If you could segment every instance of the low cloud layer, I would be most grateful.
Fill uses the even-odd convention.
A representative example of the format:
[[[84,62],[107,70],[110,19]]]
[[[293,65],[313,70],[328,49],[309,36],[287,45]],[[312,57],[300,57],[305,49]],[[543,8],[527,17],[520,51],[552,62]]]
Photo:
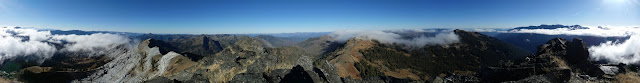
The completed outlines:
[[[596,59],[597,60],[607,60],[612,62],[631,63],[637,63],[640,59],[640,35],[636,35],[632,36],[627,40],[623,42],[622,43],[609,41],[600,45],[590,47],[589,50],[592,58]]]
[[[544,29],[517,29],[506,31],[508,30],[502,30],[480,29],[472,30],[470,31],[487,32],[514,33],[531,33],[551,35],[570,35],[583,36],[606,37],[630,37],[629,39],[623,42],[617,41],[608,41],[599,45],[589,47],[590,55],[592,59],[599,60],[606,60],[611,62],[630,63],[636,63],[640,62],[640,27],[624,27],[602,26],[595,27],[591,26],[579,28],[566,28]]]
[[[74,44],[66,44],[64,49],[62,50],[73,51],[97,51],[102,49],[100,48],[115,48],[116,46],[125,44],[129,43],[130,39],[124,36],[115,34],[95,33],[97,34],[85,35],[73,35],[75,34],[69,35],[57,35],[51,36],[51,39],[56,42],[63,41],[71,42]]]
[[[556,35],[574,35],[587,36],[608,37],[622,37],[634,35],[639,35],[640,33],[640,27],[617,27],[609,26],[601,27],[603,26],[595,27],[589,26],[585,29],[575,29],[567,28],[547,29],[519,29],[508,31],[506,32],[509,33],[535,33],[539,34]]]
[[[104,49],[109,49],[117,47],[117,46],[129,43],[132,40],[122,35],[114,34],[106,34],[100,33],[88,35],[53,35],[48,31],[39,31],[35,29],[16,28],[10,27],[4,27],[0,29],[0,48],[0,62],[4,61],[4,60],[22,56],[25,57],[35,58],[40,63],[54,55],[54,53],[62,51],[73,52],[83,51],[84,52],[100,52],[97,50]],[[62,45],[62,48],[56,48],[55,44],[56,45]]]
[[[638,63],[640,60],[640,27],[617,27],[607,26],[603,27],[588,27],[585,29],[558,28],[556,29],[520,29],[508,31],[508,33],[532,33],[552,35],[575,35],[584,36],[607,37],[630,37],[629,39],[623,42],[617,41],[608,41],[595,46],[589,47],[590,55],[592,59],[599,60],[606,60],[611,62],[630,63]]]
[[[511,30],[499,29],[464,29],[468,31],[481,32],[489,32],[508,33],[534,33],[538,34],[555,35],[569,35],[586,36],[607,37],[624,37],[634,35],[640,35],[640,27],[636,26],[623,27],[605,26],[588,26],[584,27],[581,27],[581,29],[564,28],[546,29],[515,29]]]
[[[341,31],[336,31],[329,34],[335,41],[340,42],[344,42],[351,38],[355,38],[369,40],[376,40],[380,42],[380,43],[391,44],[402,44],[410,46],[415,48],[416,47],[422,47],[428,45],[446,45],[454,43],[459,42],[460,38],[454,33],[452,31],[442,32],[439,33],[432,37],[422,36],[420,36],[412,38],[403,38],[403,36],[396,33],[413,32],[436,32],[436,31],[414,30],[391,30],[387,31],[369,30],[370,31],[364,30],[343,30]]]

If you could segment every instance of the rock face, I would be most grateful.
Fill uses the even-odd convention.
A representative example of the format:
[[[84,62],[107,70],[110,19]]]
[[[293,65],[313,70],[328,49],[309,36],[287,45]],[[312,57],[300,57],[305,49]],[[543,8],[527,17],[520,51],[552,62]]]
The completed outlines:
[[[322,81],[316,73],[311,71],[312,67],[313,57],[297,46],[288,46],[275,48],[269,47],[265,47],[265,43],[258,39],[245,36],[222,35],[204,36],[194,36],[189,35],[185,36],[170,36],[166,40],[171,41],[167,43],[163,40],[147,39],[138,45],[138,50],[121,56],[107,64],[103,69],[85,79],[79,80],[76,82],[164,82],[168,81],[177,82],[206,82],[210,83],[229,82],[270,82],[291,81],[296,82],[297,77],[306,76],[304,82]],[[180,41],[194,42],[197,44],[187,44],[188,47],[182,47],[179,45],[186,45]],[[217,48],[205,48],[212,45],[215,46],[227,46],[217,51]],[[194,54],[202,57],[198,59],[193,59],[189,54]],[[206,45],[206,43],[199,43],[200,40],[208,40],[210,45]],[[210,43],[215,40],[225,40],[225,42]],[[302,71],[303,76],[289,72],[301,73]],[[205,55],[209,53],[213,53],[213,55]],[[117,71],[129,71],[127,72],[116,72]],[[254,79],[248,81],[244,79]],[[153,38],[158,36],[149,36]]]
[[[293,68],[292,69],[289,73],[290,74],[286,74],[283,79],[281,79],[280,83],[309,83],[313,82],[313,80],[310,76],[309,73],[307,73],[301,66],[297,66]]]
[[[160,38],[165,40],[152,39],[154,40],[151,40],[156,42],[150,42],[149,47],[151,47],[158,46],[163,48],[159,49],[161,53],[161,54],[165,54],[170,51],[171,51],[182,54],[186,56],[194,61],[196,61],[200,59],[205,56],[213,55],[221,51],[222,51],[223,47],[221,43],[218,40],[212,39],[208,36],[199,36],[195,35],[189,36],[161,35],[143,35],[138,38],[145,38],[143,39],[154,38]]]
[[[182,71],[185,67],[189,67],[195,65],[193,62],[187,62],[192,61],[183,56],[172,51],[165,54],[161,54],[158,46],[163,46],[161,45],[151,47],[147,47],[151,44],[163,43],[152,39],[147,39],[139,44],[137,50],[133,50],[121,55],[112,61],[108,63],[100,70],[86,78],[79,80],[74,82],[143,82],[147,80],[151,80],[157,78],[157,77],[172,76],[177,70]]]
[[[577,82],[598,81],[603,82],[608,80],[601,79],[605,73],[600,69],[605,66],[601,66],[589,60],[589,53],[585,44],[581,39],[573,39],[573,42],[560,38],[556,38],[551,40],[550,40],[545,44],[538,46],[538,55],[533,56],[529,56],[525,59],[528,61],[522,63],[516,64],[505,64],[499,67],[491,67],[485,76],[486,81],[497,82],[505,82],[503,81],[520,83],[521,82]],[[502,73],[495,73],[500,72]]]
[[[589,58],[589,53],[587,48],[586,47],[584,42],[580,39],[579,38],[573,39],[573,42],[570,42],[564,39],[558,38],[550,40],[547,44],[545,44],[540,46],[538,52],[539,56],[555,56],[561,59],[566,61],[566,63],[569,67],[578,69],[582,71],[581,73],[587,74],[591,76],[600,76],[604,74],[595,63],[591,62]]]

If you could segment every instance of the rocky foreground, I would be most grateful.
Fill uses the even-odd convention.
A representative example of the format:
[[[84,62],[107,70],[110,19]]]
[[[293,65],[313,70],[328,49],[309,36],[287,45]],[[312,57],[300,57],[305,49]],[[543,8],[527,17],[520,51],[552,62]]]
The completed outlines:
[[[71,54],[59,54],[47,64],[39,65],[29,65],[14,72],[3,72],[1,82],[23,82],[40,83],[44,82],[113,83],[137,83],[141,82],[156,83],[223,83],[227,82],[238,83],[271,83],[282,82],[307,83],[311,82],[328,83],[344,83],[365,82],[369,83],[390,82],[431,82],[435,83],[452,82],[491,82],[526,83],[537,82],[541,83],[568,82],[582,83],[587,82],[637,82],[640,78],[635,65],[615,64],[593,61],[589,59],[589,53],[585,44],[581,39],[574,39],[570,41],[558,38],[550,40],[545,44],[539,46],[535,54],[488,36],[477,33],[459,30],[453,32],[461,38],[460,42],[448,45],[425,46],[421,48],[407,48],[403,45],[397,44],[384,44],[377,41],[353,38],[343,43],[336,42],[329,36],[313,38],[295,44],[281,43],[287,40],[264,36],[255,37],[231,35],[156,35],[148,34],[137,37],[143,40],[134,48],[123,48],[112,51],[109,55],[118,57],[87,57],[83,58],[67,57]]]

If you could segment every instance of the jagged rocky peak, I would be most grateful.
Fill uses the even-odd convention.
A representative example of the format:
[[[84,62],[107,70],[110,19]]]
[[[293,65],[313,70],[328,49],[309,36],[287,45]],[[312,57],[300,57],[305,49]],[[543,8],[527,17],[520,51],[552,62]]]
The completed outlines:
[[[157,47],[159,48],[160,53],[164,55],[165,54],[166,54],[171,51],[173,51],[179,53],[181,52],[175,47],[170,44],[160,40],[157,40],[151,38],[147,39],[140,43],[145,43],[143,44],[150,48]]]
[[[570,66],[573,68],[579,69],[583,71],[583,72],[592,76],[599,76],[605,73],[598,68],[598,67],[595,62],[592,62],[589,57],[589,52],[582,39],[578,38],[573,39],[573,42],[567,40],[562,38],[556,38],[551,40],[546,44],[542,45],[538,47],[538,52],[539,56],[548,56],[550,55],[559,57],[566,61],[568,66]]]
[[[550,40],[545,44],[538,46],[538,51],[537,53],[539,54],[551,52],[557,51],[561,51],[566,50],[566,46],[568,46],[564,43],[568,41],[567,40],[562,38],[555,38],[551,40]]]
[[[575,38],[571,41],[561,38],[555,38],[550,40],[545,44],[538,46],[538,56],[531,56],[527,58],[528,61],[521,64],[532,65],[536,65],[543,64],[539,67],[537,66],[533,67],[535,73],[531,76],[515,82],[536,82],[541,80],[531,80],[534,79],[548,79],[542,81],[551,82],[573,82],[601,80],[598,78],[603,78],[605,72],[600,68],[609,66],[603,66],[589,59],[589,53],[588,49],[583,41],[579,38]]]
[[[572,43],[571,44],[568,48],[569,48],[568,53],[569,51],[569,54],[573,55],[571,59],[576,59],[573,61],[579,61],[583,63],[588,63],[590,60],[589,55],[590,55],[587,47],[586,46],[585,42],[583,42],[581,38],[574,38]]]
[[[551,82],[555,83],[568,82],[574,83],[597,82],[622,82],[637,78],[636,73],[634,72],[626,72],[626,69],[634,68],[624,65],[626,64],[600,64],[595,61],[591,61],[589,58],[589,52],[587,47],[581,38],[576,38],[571,41],[561,38],[556,38],[549,40],[546,44],[538,45],[538,54],[534,56],[527,56],[525,62],[514,64],[507,64],[497,67],[491,67],[485,70],[485,75],[483,75],[483,82],[497,82],[520,83],[530,83]]]
[[[82,79],[78,79],[72,82],[88,83],[86,82],[126,82],[124,83],[132,82],[136,83],[138,82],[142,82],[162,77],[171,77],[176,75],[180,72],[192,66],[196,65],[196,62],[190,61],[188,57],[183,57],[182,55],[169,50],[166,54],[161,54],[161,49],[166,48],[168,44],[158,40],[151,39],[147,39],[139,43],[138,50],[133,50],[127,53],[121,55],[112,61],[103,66],[102,69],[97,70],[92,74],[87,77]]]
[[[590,62],[588,49],[585,44],[585,42],[583,42],[581,38],[577,38],[573,39],[573,42],[567,40],[562,38],[555,38],[553,39],[548,41],[547,44],[540,45],[538,48],[538,54],[543,55],[555,55],[560,56],[566,59],[571,63],[588,63]]]

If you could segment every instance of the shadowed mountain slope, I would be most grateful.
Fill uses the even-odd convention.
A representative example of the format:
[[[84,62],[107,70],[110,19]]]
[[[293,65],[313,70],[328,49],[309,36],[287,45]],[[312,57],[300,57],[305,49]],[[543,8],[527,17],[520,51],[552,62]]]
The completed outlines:
[[[394,78],[417,80],[432,80],[439,76],[450,74],[476,76],[481,72],[481,68],[496,65],[502,62],[517,61],[522,61],[524,57],[531,54],[525,50],[518,48],[494,38],[474,32],[469,32],[460,30],[453,31],[461,38],[460,42],[449,45],[427,46],[417,49],[403,49],[404,45],[394,44],[382,44],[374,40],[363,40],[354,38],[349,40],[341,47],[327,55],[327,56],[316,62],[317,66],[330,65],[336,69],[339,76],[348,79],[363,79],[378,78],[378,76],[390,76]]]

